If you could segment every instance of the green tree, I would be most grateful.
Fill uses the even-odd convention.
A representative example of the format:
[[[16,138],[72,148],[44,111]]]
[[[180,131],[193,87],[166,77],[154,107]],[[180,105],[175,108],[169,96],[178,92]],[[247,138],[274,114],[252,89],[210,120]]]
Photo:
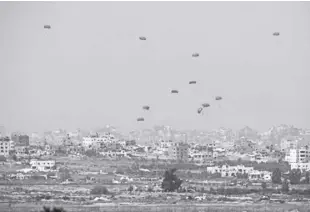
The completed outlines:
[[[0,162],[6,162],[6,157],[2,155],[0,155]]]
[[[264,191],[265,191],[267,187],[267,183],[265,182],[264,181],[261,185],[261,186],[263,190]]]
[[[70,172],[69,169],[65,168],[61,168],[60,170],[59,168],[59,177],[61,181],[64,181],[70,178],[71,178]]]
[[[282,174],[280,169],[278,168],[276,168],[272,173],[272,182],[276,184],[281,184],[281,176]]]
[[[172,192],[180,188],[181,184],[182,184],[182,180],[177,177],[175,173],[176,171],[176,169],[174,168],[166,171],[165,170],[164,178],[162,183],[162,187],[165,192],[170,191],[168,192]]]
[[[287,193],[289,190],[289,184],[287,180],[286,178],[282,184],[282,192]]]
[[[86,151],[85,154],[86,156],[91,157],[96,156],[96,151],[95,151],[91,149],[90,149]]]
[[[130,185],[128,189],[129,192],[131,193],[133,190],[134,189],[132,185]]]
[[[301,173],[300,169],[295,169],[291,170],[291,171],[289,175],[289,177],[291,184],[299,184],[301,179]]]
[[[45,207],[44,205],[43,209],[44,210],[40,212],[66,212],[63,208],[59,208],[53,207],[55,208],[51,209],[49,207]]]
[[[310,183],[310,179],[309,172],[306,172],[305,181],[306,184],[309,184]]]
[[[104,186],[96,186],[91,190],[91,194],[97,195],[104,194],[104,195],[109,194],[109,193],[108,189]]]

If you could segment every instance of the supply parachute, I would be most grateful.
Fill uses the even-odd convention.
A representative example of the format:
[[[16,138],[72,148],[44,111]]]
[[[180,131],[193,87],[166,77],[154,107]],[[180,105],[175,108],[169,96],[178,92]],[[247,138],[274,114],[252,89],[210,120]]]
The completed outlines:
[[[203,103],[202,106],[204,108],[210,107],[210,104],[208,103]]]
[[[203,114],[203,107],[201,107],[197,109],[197,113],[199,114]]]
[[[150,106],[146,106],[148,105],[142,107],[144,111],[145,110],[149,110],[150,108]]]
[[[279,32],[275,32],[274,31],[273,36],[279,36],[281,34]]]

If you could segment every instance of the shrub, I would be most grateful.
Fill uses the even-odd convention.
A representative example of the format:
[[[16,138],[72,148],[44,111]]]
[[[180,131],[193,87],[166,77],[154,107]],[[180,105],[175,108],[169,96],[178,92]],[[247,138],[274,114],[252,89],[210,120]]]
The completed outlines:
[[[106,187],[102,186],[96,186],[91,190],[91,194],[97,195],[102,194],[106,195],[107,194],[109,193],[108,189]]]
[[[66,212],[63,208],[59,208],[55,207],[52,209],[48,208],[50,207],[45,207],[44,205],[43,209],[44,210],[40,212]]]

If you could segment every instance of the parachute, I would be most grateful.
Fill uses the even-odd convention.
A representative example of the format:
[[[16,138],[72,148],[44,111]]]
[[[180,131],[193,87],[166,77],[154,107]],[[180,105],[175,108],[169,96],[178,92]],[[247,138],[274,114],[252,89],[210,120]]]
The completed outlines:
[[[281,34],[279,32],[275,32],[274,31],[273,36],[279,36]]]
[[[218,101],[222,100],[222,97],[221,96],[217,96],[216,95],[215,100]],[[221,108],[220,104],[218,104],[218,107]]]
[[[189,84],[196,84],[198,82],[194,81],[189,81]]]
[[[194,53],[193,52],[192,57],[199,57],[199,53]]]
[[[150,106],[146,106],[148,105],[141,107],[145,110],[149,110],[150,108]]]
[[[142,36],[138,38],[141,40],[144,40],[145,42],[146,39],[147,38]]]
[[[144,118],[140,117],[141,118],[137,118],[138,123],[139,122],[142,121],[144,121]]]
[[[44,25],[44,29],[51,29],[51,26],[49,25]]]
[[[203,108],[210,107],[210,104],[208,103],[203,103],[202,106]]]
[[[177,93],[175,94],[179,93],[178,90],[171,90],[171,93]]]

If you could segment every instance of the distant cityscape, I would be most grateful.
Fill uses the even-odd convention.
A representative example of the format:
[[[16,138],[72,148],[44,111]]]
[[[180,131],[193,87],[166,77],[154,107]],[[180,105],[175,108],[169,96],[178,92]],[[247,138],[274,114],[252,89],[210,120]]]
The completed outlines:
[[[2,200],[10,203],[8,207],[11,208],[11,203],[15,202],[15,208],[18,201],[38,201],[43,203],[48,200],[59,201],[72,201],[79,204],[93,204],[97,202],[112,202],[116,204],[125,201],[133,201],[146,202],[140,192],[155,196],[159,192],[174,192],[170,198],[174,200],[181,198],[183,194],[188,194],[183,201],[219,201],[220,195],[231,195],[231,201],[253,201],[297,202],[291,194],[290,185],[296,193],[299,185],[310,185],[310,130],[302,129],[287,125],[281,125],[270,128],[267,132],[259,132],[248,127],[235,131],[223,128],[210,131],[179,131],[168,126],[156,126],[152,129],[133,131],[125,136],[114,127],[108,126],[91,131],[87,131],[80,129],[70,132],[61,129],[40,133],[27,134],[20,132],[7,133],[5,127],[1,127],[0,150],[0,186],[6,186],[1,190]],[[241,192],[255,193],[256,196],[240,196]],[[260,191],[269,192],[269,196],[261,196]],[[282,196],[271,197],[281,190]],[[166,197],[157,196],[156,201]],[[307,188],[299,192],[308,192]],[[175,170],[180,179],[174,175]],[[169,177],[174,180],[168,183]],[[165,199],[165,204],[170,202]]]

